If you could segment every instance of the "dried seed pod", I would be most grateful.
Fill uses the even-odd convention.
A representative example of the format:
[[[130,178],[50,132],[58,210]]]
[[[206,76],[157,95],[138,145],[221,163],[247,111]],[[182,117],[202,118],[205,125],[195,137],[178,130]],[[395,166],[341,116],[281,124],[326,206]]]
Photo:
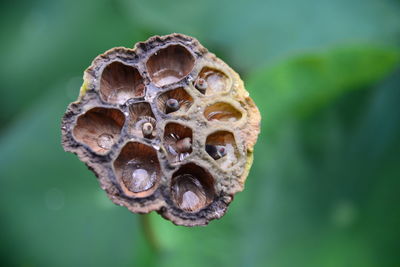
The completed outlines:
[[[202,46],[193,38],[178,33],[165,36],[155,36],[145,42],[136,44],[134,48],[114,48],[97,57],[86,71],[78,100],[69,105],[62,122],[62,142],[65,150],[74,153],[94,171],[102,187],[114,203],[125,206],[132,212],[143,213],[156,211],[175,224],[188,226],[205,225],[211,220],[222,217],[234,195],[242,190],[252,162],[253,149],[259,132],[260,114],[237,73]]]

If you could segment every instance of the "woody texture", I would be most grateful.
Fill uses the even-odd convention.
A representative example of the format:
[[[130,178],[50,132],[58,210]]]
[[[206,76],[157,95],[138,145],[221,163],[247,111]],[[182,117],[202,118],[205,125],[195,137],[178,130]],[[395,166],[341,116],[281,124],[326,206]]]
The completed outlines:
[[[224,215],[235,194],[243,190],[253,158],[253,149],[259,132],[260,114],[238,74],[204,47],[194,38],[180,34],[173,34],[164,36],[155,36],[144,42],[137,43],[133,49],[121,47],[114,48],[95,58],[91,65],[84,73],[84,80],[78,100],[70,104],[62,120],[62,144],[65,150],[75,154],[96,174],[101,187],[115,204],[123,206],[136,213],[148,213],[154,210],[175,224],[187,226],[206,225],[210,220],[217,219]]]

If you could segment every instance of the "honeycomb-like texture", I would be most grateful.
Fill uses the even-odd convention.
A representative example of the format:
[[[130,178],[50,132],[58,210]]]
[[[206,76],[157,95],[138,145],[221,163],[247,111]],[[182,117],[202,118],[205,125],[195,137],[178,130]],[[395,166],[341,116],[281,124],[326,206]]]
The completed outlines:
[[[224,214],[235,193],[243,190],[245,180],[252,162],[252,153],[259,131],[260,115],[237,73],[202,46],[195,39],[179,33],[160,37],[156,36],[135,45],[134,49],[120,47],[112,49],[97,57],[86,71],[78,100],[69,105],[62,122],[62,142],[65,150],[75,153],[97,176],[102,187],[114,203],[127,207],[131,212],[142,213],[156,211],[175,224],[188,226],[205,225],[212,219],[219,218]]]

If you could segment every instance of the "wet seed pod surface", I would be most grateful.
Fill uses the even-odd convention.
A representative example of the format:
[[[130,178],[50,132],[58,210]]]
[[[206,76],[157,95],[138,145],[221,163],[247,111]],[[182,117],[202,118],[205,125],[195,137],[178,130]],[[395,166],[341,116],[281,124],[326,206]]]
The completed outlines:
[[[133,49],[120,47],[114,48],[95,58],[91,66],[84,72],[84,80],[78,100],[70,104],[62,120],[62,143],[65,150],[75,153],[97,176],[101,186],[113,202],[137,213],[157,212],[175,224],[188,226],[205,225],[211,220],[222,217],[236,193],[242,191],[253,159],[253,149],[259,133],[260,113],[245,89],[241,79],[229,66],[207,50],[194,38],[180,34],[172,34],[165,36],[155,36],[145,42],[137,43]]]

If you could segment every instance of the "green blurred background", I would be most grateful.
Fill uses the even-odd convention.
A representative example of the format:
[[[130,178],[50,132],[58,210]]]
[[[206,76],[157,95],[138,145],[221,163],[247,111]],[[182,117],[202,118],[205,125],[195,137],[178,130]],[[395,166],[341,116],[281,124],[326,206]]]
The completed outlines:
[[[242,0],[162,1],[97,0],[81,1],[26,0],[22,1],[1,1],[0,82],[0,266],[319,266],[400,266],[399,244],[400,236],[400,46],[400,0]],[[154,230],[159,249],[154,248],[144,234],[140,216],[112,204],[101,190],[95,177],[74,155],[63,152],[60,142],[60,120],[68,103],[76,99],[84,70],[97,55],[115,46],[130,46],[155,34],[159,35],[178,32],[194,36],[204,45],[239,72],[262,114],[262,131],[255,149],[255,161],[244,191],[238,194],[224,217],[206,227],[188,228],[175,226],[154,213],[149,216],[150,225]]]

